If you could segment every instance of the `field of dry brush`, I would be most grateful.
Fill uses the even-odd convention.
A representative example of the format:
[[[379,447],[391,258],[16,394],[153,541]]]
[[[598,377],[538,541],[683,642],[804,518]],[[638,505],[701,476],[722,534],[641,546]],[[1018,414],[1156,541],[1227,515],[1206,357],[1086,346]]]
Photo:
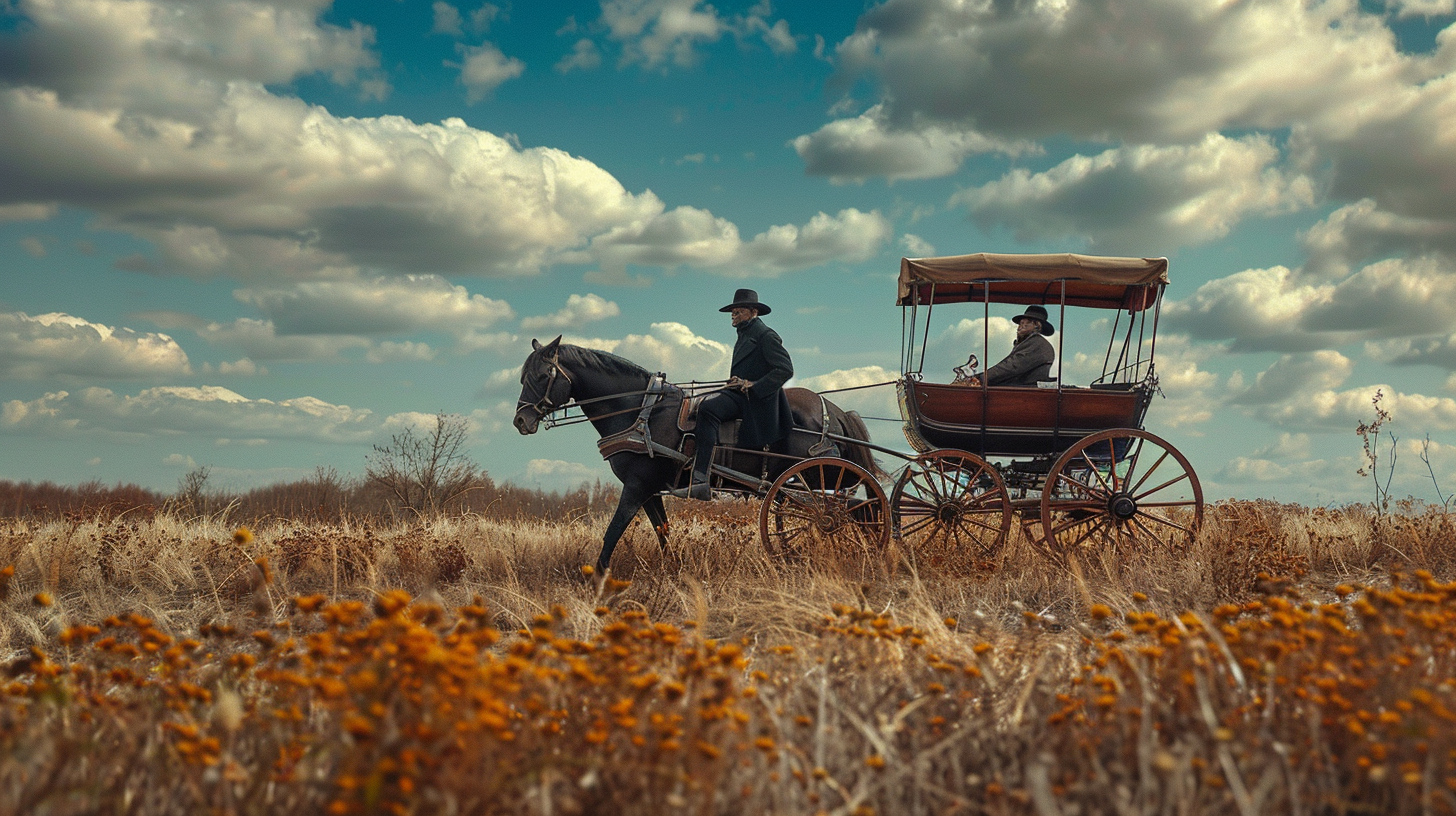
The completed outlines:
[[[1053,566],[1017,539],[993,562],[947,553],[901,558],[894,574],[830,553],[791,562],[769,559],[758,542],[755,504],[728,501],[676,521],[667,554],[640,521],[627,533],[605,586],[581,575],[595,557],[604,518],[508,522],[466,516],[406,527],[278,522],[243,530],[218,519],[100,517],[0,522],[0,650],[0,813],[626,813],[941,814],[1456,813],[1456,530],[1449,515],[1413,511],[1376,518],[1363,509],[1314,509],[1257,502],[1212,505],[1198,539],[1184,550],[1087,554],[1067,567]]]

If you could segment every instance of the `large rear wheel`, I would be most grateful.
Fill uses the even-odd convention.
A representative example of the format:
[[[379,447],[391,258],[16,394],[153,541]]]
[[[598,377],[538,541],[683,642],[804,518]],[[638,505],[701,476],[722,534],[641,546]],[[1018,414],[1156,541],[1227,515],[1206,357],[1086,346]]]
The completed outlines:
[[[1138,429],[1114,429],[1087,436],[1068,449],[1050,468],[1041,496],[1041,518],[1043,545],[1056,558],[1096,549],[1112,548],[1125,553],[1150,552],[1159,547],[1181,547],[1190,542],[1201,525],[1204,506],[1201,485],[1186,457],[1163,439]]]
[[[1012,511],[1005,485],[997,469],[980,457],[964,451],[938,450],[923,454],[907,466],[894,486],[890,501],[893,517],[892,532],[917,562],[949,561],[969,556],[983,561],[992,559],[1000,552],[1012,523]]]
[[[775,557],[803,556],[841,558],[884,563],[888,552],[889,532],[887,502],[884,490],[868,471],[850,461],[835,457],[814,457],[797,462],[778,477],[765,494],[760,515],[760,531],[765,548]]]

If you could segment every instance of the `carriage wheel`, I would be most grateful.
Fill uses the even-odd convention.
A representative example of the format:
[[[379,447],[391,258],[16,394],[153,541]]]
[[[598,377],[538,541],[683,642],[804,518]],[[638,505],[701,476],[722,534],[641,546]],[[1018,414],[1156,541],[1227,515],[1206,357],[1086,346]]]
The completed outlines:
[[[896,483],[891,495],[894,534],[917,556],[932,558],[968,554],[983,559],[993,558],[1000,550],[1012,523],[1012,510],[1004,483],[998,471],[981,457],[961,451],[937,450],[920,456],[906,468]]]
[[[886,496],[883,489],[869,472],[852,462],[837,457],[816,457],[800,461],[783,472],[766,492],[760,513],[760,533],[769,554],[777,557],[817,554],[857,554],[878,561],[886,557],[889,532]]]
[[[1092,434],[1076,443],[1055,461],[1048,474],[1040,499],[1043,543],[1058,559],[1076,551],[1112,546],[1124,551],[1153,548],[1161,544],[1186,545],[1201,525],[1204,504],[1199,480],[1185,457],[1177,449],[1155,435],[1137,429],[1116,429]]]

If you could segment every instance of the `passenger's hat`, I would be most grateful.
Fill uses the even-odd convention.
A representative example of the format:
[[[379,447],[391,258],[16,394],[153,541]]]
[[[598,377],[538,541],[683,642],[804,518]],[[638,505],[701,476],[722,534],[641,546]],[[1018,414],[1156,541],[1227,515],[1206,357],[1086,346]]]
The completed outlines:
[[[1024,318],[1031,318],[1040,321],[1040,334],[1047,336],[1053,335],[1055,330],[1053,325],[1048,319],[1048,311],[1042,306],[1036,305],[1032,305],[1027,307],[1024,313],[1012,319],[1013,324]]]
[[[719,312],[729,312],[736,307],[750,307],[756,309],[759,314],[768,314],[772,311],[768,305],[759,301],[757,291],[750,289],[743,288],[736,291],[733,302],[721,308]]]

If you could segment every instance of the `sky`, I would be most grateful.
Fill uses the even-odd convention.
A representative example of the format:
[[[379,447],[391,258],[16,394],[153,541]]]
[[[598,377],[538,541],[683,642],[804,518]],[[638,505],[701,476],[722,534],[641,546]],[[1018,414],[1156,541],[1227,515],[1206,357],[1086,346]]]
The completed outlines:
[[[1370,500],[1356,425],[1372,418],[1375,393],[1392,418],[1380,440],[1380,472],[1395,458],[1391,492],[1434,501],[1456,489],[1456,31],[1452,0],[1296,2],[1292,0],[889,0],[883,3],[614,0],[540,3],[277,0],[0,0],[0,479],[133,484],[170,492],[190,469],[210,468],[209,486],[232,491],[312,476],[320,466],[362,476],[371,447],[444,411],[469,420],[472,455],[495,479],[555,491],[609,476],[586,425],[521,436],[509,425],[530,340],[555,338],[612,351],[679,381],[726,377],[734,331],[721,308],[741,286],[757,290],[794,360],[797,385],[819,389],[886,383],[899,376],[902,312],[893,302],[900,258],[980,252],[1075,252],[1170,259],[1156,355],[1162,389],[1145,423],[1190,458],[1208,499],[1263,498],[1320,505]],[[944,307],[932,314],[925,377],[944,379],[989,332],[992,361],[1011,348],[1013,307]],[[1069,309],[1060,331],[1065,383],[1087,383],[1101,371],[1108,313]],[[866,415],[875,441],[905,449],[890,386],[838,394],[837,401]]]

